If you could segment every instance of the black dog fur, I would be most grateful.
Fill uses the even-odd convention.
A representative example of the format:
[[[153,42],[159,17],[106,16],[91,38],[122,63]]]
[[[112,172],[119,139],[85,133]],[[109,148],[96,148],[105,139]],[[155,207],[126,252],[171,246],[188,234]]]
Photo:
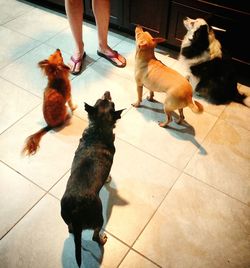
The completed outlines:
[[[247,96],[238,92],[237,86],[237,82],[236,73],[233,66],[232,61],[229,55],[222,51],[222,57],[216,57],[210,60],[207,60],[200,63],[189,66],[191,74],[198,78],[199,81],[195,88],[195,92],[200,96],[206,99],[210,102],[217,105],[222,104],[226,104],[232,102],[237,102],[249,106],[248,101],[246,101]],[[209,38],[209,34],[213,33],[213,29],[208,25],[202,25],[194,32],[192,40],[190,45],[182,48],[181,53],[182,58],[189,60],[199,57],[205,52],[209,52],[209,47],[210,43]]]
[[[68,181],[65,192],[61,200],[61,215],[63,219],[68,226],[69,232],[74,234],[75,248],[75,254],[78,266],[81,267],[81,234],[83,229],[93,229],[94,233],[92,239],[101,245],[105,244],[107,238],[105,234],[101,235],[100,232],[103,225],[102,204],[99,196],[99,192],[108,178],[111,168],[115,151],[114,141],[115,137],[113,133],[117,119],[121,118],[121,114],[123,110],[115,111],[115,107],[111,99],[109,92],[105,92],[103,98],[98,100],[93,107],[85,103],[85,109],[88,113],[89,121],[89,127],[84,131],[78,147],[75,153],[71,169],[71,174]]]

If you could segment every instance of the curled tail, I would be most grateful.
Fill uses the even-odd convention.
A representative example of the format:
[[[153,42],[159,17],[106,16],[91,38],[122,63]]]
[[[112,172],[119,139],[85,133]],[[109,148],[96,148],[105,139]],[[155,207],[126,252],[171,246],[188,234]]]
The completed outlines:
[[[82,231],[81,227],[75,224],[73,224],[73,230],[75,246],[75,255],[77,263],[80,268],[81,265],[81,235]]]
[[[204,109],[203,108],[202,104],[197,101],[193,100],[195,101],[191,100],[191,102],[189,102],[188,107],[195,113],[202,113]]]
[[[37,132],[30,136],[26,139],[24,147],[22,151],[23,154],[30,155],[35,154],[37,150],[39,147],[39,143],[43,135],[45,134],[53,128],[49,126],[47,126],[41,129]]]

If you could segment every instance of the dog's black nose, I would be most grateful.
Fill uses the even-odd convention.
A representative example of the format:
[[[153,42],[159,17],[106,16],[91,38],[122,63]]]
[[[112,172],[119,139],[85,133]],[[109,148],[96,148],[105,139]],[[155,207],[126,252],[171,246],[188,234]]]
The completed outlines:
[[[111,95],[109,91],[106,91],[103,96],[103,99],[110,100],[111,100]]]

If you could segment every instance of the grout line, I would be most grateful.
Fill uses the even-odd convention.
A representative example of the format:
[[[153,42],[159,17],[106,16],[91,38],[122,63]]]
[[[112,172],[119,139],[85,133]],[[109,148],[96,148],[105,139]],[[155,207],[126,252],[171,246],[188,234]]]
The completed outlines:
[[[1,160],[0,161],[1,162],[15,172],[22,176],[22,177],[30,182],[39,188],[43,191],[46,192],[46,190],[42,187],[33,181],[17,170],[13,168],[13,167]]]
[[[35,107],[28,111],[18,119],[10,125],[4,130],[0,133],[1,136],[3,134],[16,124],[29,114],[33,111],[39,106],[42,104],[40,102],[39,104],[35,106]]]
[[[246,203],[240,200],[235,197],[234,197],[229,194],[224,192],[218,188],[217,188],[214,186],[196,177],[191,174],[187,173],[188,172],[183,171],[183,174],[187,175],[191,177],[197,181],[217,191],[218,192],[219,192],[224,195],[225,195],[231,199],[232,199],[239,202],[244,205],[248,207],[250,207],[250,203],[249,205]]]
[[[9,80],[4,77],[1,76],[1,74],[0,74],[0,78],[13,85],[21,89],[22,90],[27,91],[25,92],[29,93],[34,96],[40,99],[41,101],[42,99],[43,98],[37,95],[33,92],[29,91],[29,89],[26,89],[19,85],[14,83],[14,82]]]
[[[160,161],[165,164],[166,164],[175,169],[181,172],[183,172],[183,170],[165,161],[154,155],[149,152],[143,150],[142,148],[138,147],[135,145],[127,141],[122,138],[121,138],[116,135],[116,139],[118,139],[130,145],[140,151]]]
[[[173,188],[179,179],[182,173],[177,177],[177,178],[172,185],[168,190],[162,200],[156,208],[155,210],[149,219],[146,223],[144,227],[142,229],[139,234],[134,241],[130,247],[132,249],[134,245],[137,241],[138,239],[144,231],[148,225],[159,209],[162,204],[166,199],[166,198]],[[127,257],[128,253],[122,258],[122,259],[118,266],[117,266],[118,268],[126,257]],[[148,259],[148,257],[147,257],[142,254],[139,255],[143,255],[142,256]],[[156,265],[160,267],[162,267],[158,265],[158,264]],[[135,251],[137,252],[136,249]],[[150,258],[149,260],[151,261]],[[155,263],[154,261],[153,263]]]
[[[0,241],[1,240],[16,226],[29,212],[44,198],[47,193],[44,193],[41,198],[36,201],[33,205],[34,206],[32,206],[27,210],[23,216],[19,218],[17,222],[4,234],[2,235],[4,236],[0,237]]]

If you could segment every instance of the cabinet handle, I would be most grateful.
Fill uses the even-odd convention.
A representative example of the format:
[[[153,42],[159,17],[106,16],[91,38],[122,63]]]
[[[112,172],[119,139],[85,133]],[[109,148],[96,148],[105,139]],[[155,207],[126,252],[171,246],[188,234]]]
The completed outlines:
[[[211,26],[213,30],[217,31],[226,32],[226,29],[220,28],[215,26]]]

